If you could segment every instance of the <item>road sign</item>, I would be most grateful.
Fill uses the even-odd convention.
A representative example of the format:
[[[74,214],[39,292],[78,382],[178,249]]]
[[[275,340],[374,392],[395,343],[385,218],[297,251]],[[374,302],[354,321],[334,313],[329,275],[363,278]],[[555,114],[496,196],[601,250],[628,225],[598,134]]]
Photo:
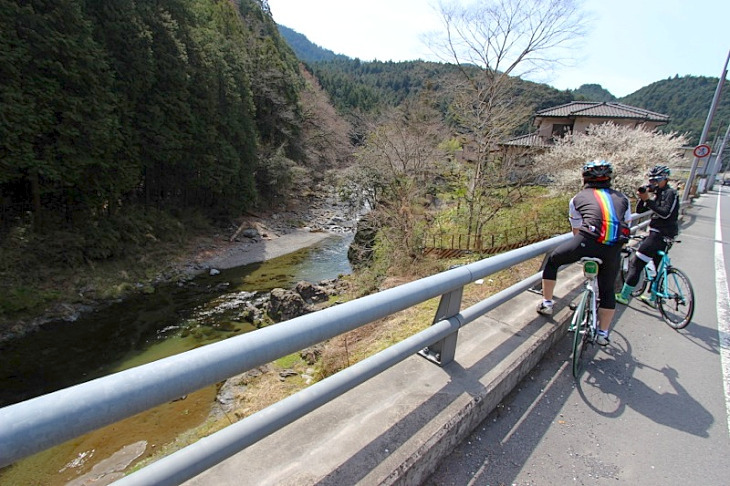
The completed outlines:
[[[701,145],[696,146],[693,152],[694,156],[698,158],[703,158],[709,155],[711,150],[710,146],[705,144],[701,144]]]

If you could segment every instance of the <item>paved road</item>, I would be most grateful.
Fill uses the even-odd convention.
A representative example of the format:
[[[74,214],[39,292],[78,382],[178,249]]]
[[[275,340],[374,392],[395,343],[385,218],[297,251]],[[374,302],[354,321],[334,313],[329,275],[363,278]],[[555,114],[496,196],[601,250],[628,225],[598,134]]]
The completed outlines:
[[[483,423],[440,466],[424,486],[473,485],[594,485],[612,484],[725,486],[730,484],[730,448],[727,359],[730,345],[727,282],[730,266],[730,191],[723,187],[696,200],[682,228],[681,243],[672,250],[673,263],[688,274],[695,289],[697,305],[692,324],[678,333],[663,323],[657,311],[637,301],[619,310],[610,348],[595,351],[579,383],[574,382],[568,366],[569,338],[558,344]],[[717,202],[721,201],[722,243],[716,243]],[[716,247],[723,249],[721,271],[716,273]]]

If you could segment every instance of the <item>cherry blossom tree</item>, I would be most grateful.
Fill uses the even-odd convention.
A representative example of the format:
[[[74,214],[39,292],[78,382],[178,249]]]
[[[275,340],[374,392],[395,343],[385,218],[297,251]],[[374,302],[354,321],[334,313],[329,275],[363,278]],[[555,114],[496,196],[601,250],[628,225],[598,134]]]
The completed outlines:
[[[638,186],[645,182],[645,174],[650,167],[661,164],[671,167],[678,163],[680,156],[680,148],[688,143],[688,137],[675,133],[661,133],[608,123],[597,125],[591,125],[585,133],[570,134],[556,141],[554,147],[549,151],[536,157],[534,170],[543,174],[550,174],[554,186],[563,190],[577,190],[581,185],[581,168],[585,162],[597,159],[605,159],[610,161],[614,168],[614,177],[613,186],[629,195],[633,195]]]

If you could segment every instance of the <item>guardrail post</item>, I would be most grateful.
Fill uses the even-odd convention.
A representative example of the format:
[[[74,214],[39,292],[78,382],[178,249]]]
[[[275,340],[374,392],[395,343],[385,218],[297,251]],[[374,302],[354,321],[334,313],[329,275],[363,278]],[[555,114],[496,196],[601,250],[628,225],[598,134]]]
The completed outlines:
[[[418,354],[435,363],[440,366],[444,366],[454,360],[457,342],[458,332],[455,332],[440,341],[419,351]],[[432,324],[439,322],[459,314],[463,292],[463,287],[461,287],[441,296],[440,302]]]
[[[542,281],[540,281],[528,289],[529,292],[535,293],[541,295],[542,295]],[[544,255],[539,271],[541,274],[544,269],[545,269],[547,261],[548,260],[550,256],[550,252],[549,252]]]

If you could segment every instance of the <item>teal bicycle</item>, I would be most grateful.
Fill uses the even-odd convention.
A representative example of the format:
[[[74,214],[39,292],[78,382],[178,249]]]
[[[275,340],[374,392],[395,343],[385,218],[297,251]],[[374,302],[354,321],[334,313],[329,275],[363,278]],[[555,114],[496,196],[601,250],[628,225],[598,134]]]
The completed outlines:
[[[598,289],[597,278],[599,270],[599,266],[602,262],[600,258],[584,257],[579,261],[583,266],[583,272],[586,279],[584,289],[574,310],[569,330],[573,332],[572,355],[572,373],[575,378],[579,378],[583,368],[582,361],[587,345],[593,345],[596,340],[598,329],[597,313],[598,303]]]
[[[652,262],[646,265],[632,294],[633,297],[640,297],[648,290],[648,297],[642,300],[658,308],[663,319],[669,326],[677,330],[685,328],[691,321],[694,310],[694,292],[690,280],[683,272],[672,265],[668,253],[673,245],[682,241],[664,237],[667,250],[657,252],[661,257],[659,268],[655,269]],[[622,283],[626,281],[631,255],[637,251],[636,247],[625,246],[622,251],[621,269],[620,273]],[[632,236],[631,238],[637,240],[643,240],[646,236]]]

